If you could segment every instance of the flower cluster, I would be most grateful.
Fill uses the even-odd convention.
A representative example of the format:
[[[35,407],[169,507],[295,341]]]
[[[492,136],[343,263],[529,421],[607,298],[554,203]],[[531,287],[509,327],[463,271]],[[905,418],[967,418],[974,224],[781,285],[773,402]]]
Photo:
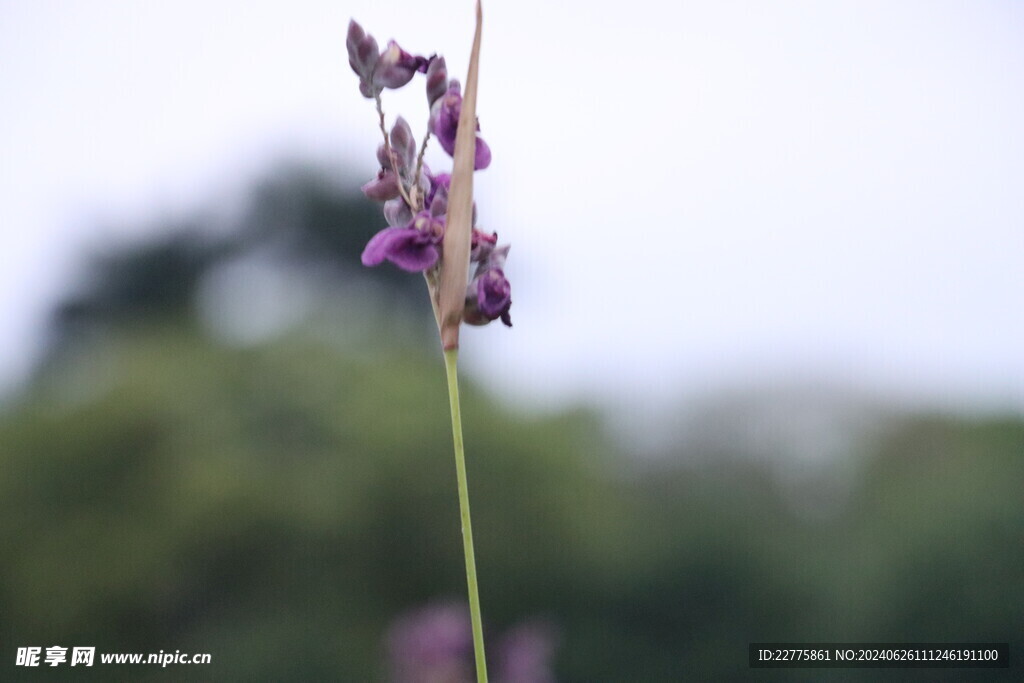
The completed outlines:
[[[392,39],[381,53],[376,41],[353,20],[349,25],[347,40],[349,63],[359,78],[360,93],[376,102],[383,142],[376,151],[380,169],[376,177],[361,188],[367,197],[383,203],[383,212],[389,226],[371,238],[362,255],[363,265],[374,266],[388,261],[408,272],[423,272],[431,285],[437,282],[442,258],[451,175],[447,173],[433,173],[423,160],[429,137],[433,135],[447,154],[453,156],[463,101],[460,81],[449,78],[444,58],[434,55],[428,58],[409,54]],[[503,272],[509,245],[497,246],[497,234],[477,229],[475,203],[472,213],[471,269],[462,319],[469,324],[483,325],[497,319],[510,326],[511,288]],[[418,72],[425,75],[429,115],[427,131],[418,153],[410,125],[399,116],[388,134],[385,127],[381,96],[383,89],[398,89],[408,84]],[[475,141],[474,171],[487,168],[491,161],[490,148],[478,134]]]

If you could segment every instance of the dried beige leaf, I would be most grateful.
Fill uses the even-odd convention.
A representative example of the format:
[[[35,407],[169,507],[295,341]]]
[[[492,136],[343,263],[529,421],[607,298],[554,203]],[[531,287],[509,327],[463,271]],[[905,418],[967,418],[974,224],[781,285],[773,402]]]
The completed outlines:
[[[441,273],[438,297],[441,342],[445,350],[458,348],[459,332],[465,302],[472,234],[473,178],[475,160],[477,83],[482,21],[482,8],[479,0],[476,4],[476,26],[456,137],[451,182],[448,200],[447,219],[443,244]]]

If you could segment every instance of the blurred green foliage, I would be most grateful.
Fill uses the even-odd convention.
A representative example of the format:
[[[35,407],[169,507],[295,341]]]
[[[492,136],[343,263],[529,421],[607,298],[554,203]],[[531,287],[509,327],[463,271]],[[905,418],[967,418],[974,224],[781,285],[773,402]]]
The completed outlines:
[[[108,257],[91,287],[60,311],[54,350],[35,383],[0,415],[0,640],[4,646],[1,680],[42,680],[52,672],[13,667],[16,646],[96,646],[99,652],[210,652],[212,665],[75,669],[73,680],[366,681],[385,677],[382,637],[397,614],[436,598],[461,598],[465,588],[443,366],[429,334],[404,339],[378,332],[360,343],[340,342],[311,324],[269,343],[241,348],[214,343],[195,322],[190,308],[200,276],[229,253],[243,252],[271,232],[266,229],[229,232],[226,242],[169,240]],[[930,416],[892,419],[845,478],[849,495],[822,515],[807,515],[773,484],[772,466],[739,457],[708,464],[684,453],[639,467],[590,410],[571,410],[539,417],[519,415],[465,381],[464,416],[482,601],[492,631],[532,616],[548,617],[560,631],[557,670],[562,681],[801,680],[1014,680],[1019,671],[840,671],[810,670],[752,671],[746,667],[749,641],[1012,641],[1012,654],[1020,658],[1024,621],[1024,421]],[[319,236],[329,214],[340,225],[366,219],[358,201],[338,199],[322,184],[292,180],[261,196],[259,216],[292,214]],[[352,276],[347,268],[361,242],[338,248],[340,283]]]
[[[389,620],[404,608],[441,595],[461,596],[464,581],[443,371],[423,350],[394,346],[354,358],[310,339],[243,351],[221,348],[171,328],[156,328],[122,346],[99,386],[81,387],[85,394],[28,401],[0,422],[4,467],[0,469],[3,599],[0,621],[4,643],[91,645],[111,651],[215,651],[214,680],[308,680],[368,680],[382,661],[378,644]],[[479,504],[481,571],[490,576],[493,616],[509,620],[544,605],[531,584],[546,568],[585,554],[598,539],[580,533],[600,506],[592,484],[597,464],[581,446],[592,441],[593,422],[568,415],[522,422],[505,416],[489,399],[467,389],[467,436],[477,455],[470,470]]]

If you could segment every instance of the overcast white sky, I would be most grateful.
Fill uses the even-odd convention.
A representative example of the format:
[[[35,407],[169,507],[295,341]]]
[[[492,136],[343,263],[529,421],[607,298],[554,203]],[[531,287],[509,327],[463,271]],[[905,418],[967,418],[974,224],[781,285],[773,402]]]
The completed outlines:
[[[611,395],[638,405],[731,383],[817,377],[954,403],[1024,406],[1024,134],[1024,4],[1016,2],[718,2],[490,1],[486,5],[478,114],[495,162],[476,182],[482,222],[513,244],[508,271],[514,287],[513,328],[467,331],[464,353],[502,387],[541,403],[573,395]],[[382,43],[393,36],[412,52],[443,52],[454,74],[464,73],[473,13],[469,0],[241,2],[182,0],[172,3],[0,1],[0,385],[11,385],[27,368],[49,305],[73,281],[81,250],[120,235],[95,227],[201,207],[227,189],[238,189],[282,155],[346,161],[368,177],[374,172],[375,125],[372,104],[361,98],[343,52],[346,23],[353,15]],[[404,113],[419,135],[425,122],[420,81],[386,108]]]

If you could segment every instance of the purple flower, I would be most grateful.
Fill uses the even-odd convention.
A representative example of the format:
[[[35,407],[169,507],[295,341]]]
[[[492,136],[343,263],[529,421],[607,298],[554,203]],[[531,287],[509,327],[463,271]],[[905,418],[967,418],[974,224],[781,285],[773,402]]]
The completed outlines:
[[[480,312],[489,319],[493,320],[500,317],[505,325],[511,327],[511,321],[508,313],[511,303],[511,286],[501,269],[489,269],[476,279],[477,289],[477,301]]]
[[[543,621],[531,621],[517,626],[503,636],[497,647],[498,664],[497,668],[498,679],[502,683],[555,683],[551,662],[555,651],[556,639],[553,626]]]
[[[481,271],[468,285],[464,316],[465,322],[472,325],[484,325],[496,319],[500,319],[508,327],[512,326],[509,311],[511,304],[511,287],[503,272],[500,268],[492,268]]]
[[[464,320],[470,325],[484,325],[499,317],[506,326],[512,327],[509,312],[511,301],[511,287],[503,272],[504,265],[510,246],[506,245],[496,248],[492,247],[497,238],[496,233],[489,236],[479,231],[474,231],[477,253],[481,261],[478,266],[474,277],[467,287]]]
[[[367,244],[362,254],[362,263],[367,266],[375,266],[387,259],[402,269],[411,272],[422,272],[434,266],[439,258],[437,246],[443,238],[444,228],[443,218],[435,217],[424,211],[417,214],[407,228],[389,227],[377,233]]]
[[[397,89],[407,84],[418,71],[423,73],[427,71],[428,60],[421,56],[414,56],[402,49],[394,40],[390,40],[387,47],[380,56],[372,75],[373,84],[381,88]]]
[[[432,104],[430,124],[442,147],[449,155],[454,155],[455,142],[462,103],[461,88],[459,81],[452,79],[449,84],[446,94]],[[479,170],[487,168],[491,161],[491,153],[488,146],[478,134],[476,138],[474,169]]]
[[[359,90],[365,97],[372,98],[380,91],[373,83],[373,75],[380,56],[377,44],[373,37],[365,33],[361,26],[352,19],[349,25],[346,43],[350,65],[360,79]]]
[[[453,604],[440,604],[426,607],[403,617],[394,624],[389,633],[388,648],[392,665],[392,680],[396,683],[459,683],[471,681],[470,654],[472,650],[472,633],[468,612],[464,606]]]
[[[475,680],[472,665],[473,646],[470,617],[466,606],[455,603],[436,603],[417,609],[398,618],[388,632],[387,644],[392,680],[396,683],[469,683]],[[557,643],[557,634],[553,626],[545,621],[535,619],[515,625],[496,642],[491,663],[493,678],[497,683],[555,683],[552,663]]]

